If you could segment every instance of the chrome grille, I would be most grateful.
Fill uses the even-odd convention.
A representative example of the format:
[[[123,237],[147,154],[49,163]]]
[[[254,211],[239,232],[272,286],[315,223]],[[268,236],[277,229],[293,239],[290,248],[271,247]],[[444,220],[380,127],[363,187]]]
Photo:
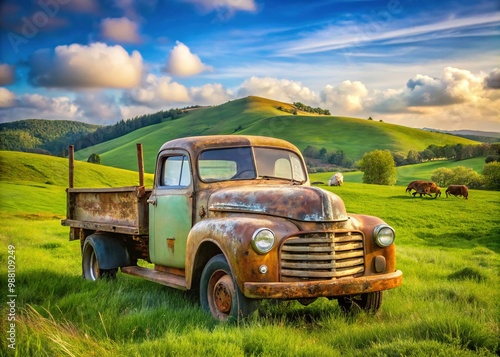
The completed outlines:
[[[364,272],[364,254],[363,237],[360,232],[330,232],[326,233],[314,233],[291,237],[287,239],[281,247],[280,251],[281,267],[281,281],[287,281],[318,280],[327,280],[344,277],[353,276],[358,276]]]

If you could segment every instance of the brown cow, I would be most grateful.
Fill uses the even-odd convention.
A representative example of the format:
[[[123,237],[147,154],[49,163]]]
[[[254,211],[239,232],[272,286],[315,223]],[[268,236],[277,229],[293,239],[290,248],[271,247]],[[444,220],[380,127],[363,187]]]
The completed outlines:
[[[435,193],[435,198],[439,195],[441,194],[440,188],[433,182],[431,181],[422,181],[414,185],[413,189],[415,189],[415,191],[413,194],[414,198],[416,194],[420,194],[420,198],[423,195],[427,195],[432,196],[431,193]]]
[[[430,182],[428,181],[421,180],[417,180],[409,183],[406,189],[406,192],[411,194],[412,189],[413,190],[416,190],[419,185],[423,183]]]
[[[448,196],[448,194],[453,195],[456,197],[462,196],[466,199],[468,199],[468,187],[465,185],[449,185],[446,191],[445,190],[446,196],[447,198]]]

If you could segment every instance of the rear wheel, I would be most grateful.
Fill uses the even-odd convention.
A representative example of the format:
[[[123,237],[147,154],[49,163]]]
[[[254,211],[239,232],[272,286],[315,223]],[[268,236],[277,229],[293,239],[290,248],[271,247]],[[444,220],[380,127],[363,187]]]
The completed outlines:
[[[98,258],[95,252],[95,249],[91,241],[84,245],[84,250],[82,256],[82,266],[83,274],[84,278],[88,280],[93,281],[104,278],[116,278],[117,269],[109,269],[105,270],[99,268]]]
[[[251,314],[255,309],[255,301],[247,298],[243,295],[236,283],[224,255],[220,254],[215,256],[207,263],[202,272],[200,284],[200,302],[203,309],[210,312],[215,318],[223,321],[228,320],[238,320]]]
[[[354,296],[341,297],[337,299],[340,307],[343,311],[347,313],[351,313],[355,312],[360,309],[366,312],[371,313],[376,313],[379,309],[382,303],[382,290],[377,292],[367,293]]]

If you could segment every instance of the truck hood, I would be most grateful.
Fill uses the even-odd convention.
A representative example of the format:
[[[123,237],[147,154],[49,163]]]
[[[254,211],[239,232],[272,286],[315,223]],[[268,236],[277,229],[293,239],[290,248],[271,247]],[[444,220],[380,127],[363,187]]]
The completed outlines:
[[[306,186],[299,186],[269,185],[261,186],[254,185],[250,186],[244,186],[225,188],[218,190],[211,195],[208,202],[209,211],[242,212],[262,214],[282,217],[302,221],[320,222],[343,221],[348,219],[344,203],[340,197],[332,193],[316,187]]]

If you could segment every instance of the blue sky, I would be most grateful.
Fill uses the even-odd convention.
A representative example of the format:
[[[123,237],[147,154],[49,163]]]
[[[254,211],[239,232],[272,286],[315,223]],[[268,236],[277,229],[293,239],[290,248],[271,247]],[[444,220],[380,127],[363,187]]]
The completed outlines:
[[[252,94],[287,102],[300,102],[329,109],[333,115],[367,118],[413,127],[500,131],[500,1],[422,0],[347,1],[335,0],[298,0],[280,1],[258,0],[141,0],[38,0],[24,1],[4,0],[0,3],[1,25],[0,70],[0,122],[32,118],[80,120],[88,123],[107,124],[158,110],[195,105],[216,105]]]

